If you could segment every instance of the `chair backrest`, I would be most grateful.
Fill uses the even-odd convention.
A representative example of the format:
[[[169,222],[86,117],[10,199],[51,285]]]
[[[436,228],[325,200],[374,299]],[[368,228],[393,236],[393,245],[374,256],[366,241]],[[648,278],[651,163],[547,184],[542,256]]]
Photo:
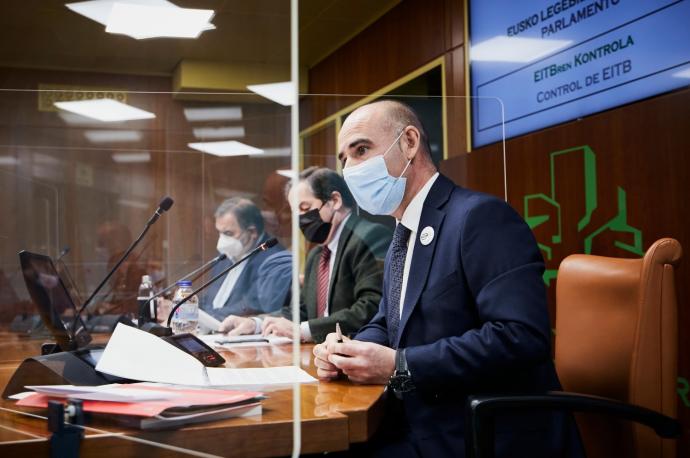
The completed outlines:
[[[676,388],[678,349],[677,305],[673,271],[682,256],[681,246],[676,240],[665,238],[654,243],[641,259],[625,259],[586,255],[572,255],[563,260],[558,271],[556,301],[556,334],[555,351],[556,367],[564,390],[608,397],[648,408],[673,417],[677,414]],[[660,440],[652,429],[583,413],[576,418],[589,458],[617,456],[672,458],[676,456],[676,441]]]

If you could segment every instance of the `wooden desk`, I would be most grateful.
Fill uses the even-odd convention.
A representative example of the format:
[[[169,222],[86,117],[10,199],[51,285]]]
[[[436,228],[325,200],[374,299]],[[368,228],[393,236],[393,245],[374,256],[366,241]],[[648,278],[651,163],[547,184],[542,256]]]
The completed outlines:
[[[185,427],[178,430],[153,432],[122,428],[105,420],[94,421],[87,425],[108,433],[87,432],[81,446],[81,456],[115,457],[132,456],[178,456],[179,452],[124,439],[124,435],[213,455],[246,457],[257,456],[290,456],[292,449],[292,388],[267,392],[269,398],[263,401],[263,414],[259,417],[236,418]],[[301,402],[302,453],[347,450],[350,444],[366,441],[377,428],[382,414],[381,395],[384,389],[380,386],[355,385],[346,381],[335,381],[300,386]],[[0,414],[0,456],[49,456],[49,433],[44,420],[2,410]],[[292,362],[291,345],[281,347],[244,347],[222,352],[230,367],[254,367],[288,365]],[[40,353],[40,340],[33,341],[0,331],[0,387],[4,387],[22,359]],[[315,376],[311,344],[301,347],[302,368]],[[42,410],[17,408],[13,401],[1,400],[0,407],[41,415],[46,413]]]

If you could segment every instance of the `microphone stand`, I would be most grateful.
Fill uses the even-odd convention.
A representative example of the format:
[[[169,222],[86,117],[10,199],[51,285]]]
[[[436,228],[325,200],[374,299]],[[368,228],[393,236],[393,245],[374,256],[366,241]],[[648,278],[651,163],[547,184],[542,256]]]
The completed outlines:
[[[77,312],[72,322],[71,331],[73,335],[77,324],[80,320],[81,313],[93,300],[96,295],[102,288],[138,244],[149,230],[151,226],[155,223],[162,213],[166,211],[172,206],[173,202],[170,197],[165,197],[160,203],[158,208],[146,224],[143,230],[134,242],[132,242],[128,248],[118,261],[83,304]]]
[[[204,284],[192,292],[191,294],[184,298],[173,307],[170,312],[167,321],[167,326],[161,326],[151,327],[146,331],[158,336],[168,336],[172,335],[171,322],[173,316],[177,309],[211,284],[223,277],[230,271],[254,255],[261,251],[265,251],[278,243],[276,238],[272,238],[261,244],[236,262],[229,266]]]

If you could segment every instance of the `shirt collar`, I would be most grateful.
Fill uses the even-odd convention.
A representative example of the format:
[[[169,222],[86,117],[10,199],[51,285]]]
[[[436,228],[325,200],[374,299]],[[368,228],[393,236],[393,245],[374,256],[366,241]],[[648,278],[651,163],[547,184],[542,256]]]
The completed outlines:
[[[425,184],[410,202],[404,212],[400,221],[406,228],[413,232],[417,232],[423,208],[423,205],[434,183],[440,174],[437,171]]]
[[[345,225],[353,212],[349,212],[340,223],[337,228],[332,240],[327,245],[329,249],[332,253],[335,253],[337,249],[340,236]]]

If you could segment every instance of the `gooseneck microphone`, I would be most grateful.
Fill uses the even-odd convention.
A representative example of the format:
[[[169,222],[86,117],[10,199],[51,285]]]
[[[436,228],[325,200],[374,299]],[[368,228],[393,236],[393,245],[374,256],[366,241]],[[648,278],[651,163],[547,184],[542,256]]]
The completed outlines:
[[[177,309],[208,286],[223,277],[229,272],[259,252],[267,250],[278,243],[276,238],[272,238],[259,245],[250,252],[233,264],[228,267],[180,301],[170,311],[167,321],[167,335],[172,335],[171,322],[172,318]]]
[[[93,300],[96,295],[103,287],[119,267],[143,238],[150,228],[164,212],[170,209],[174,202],[172,198],[166,196],[161,201],[155,212],[146,224],[144,229],[134,242],[132,243],[121,257],[84,303],[77,312],[72,323],[72,330],[73,332],[82,312]]]
[[[157,209],[146,224],[147,227],[155,223],[162,214],[170,209],[174,202],[168,195],[161,200]]]
[[[56,262],[61,261],[63,257],[67,255],[71,250],[70,246],[66,245],[65,245],[59,254],[59,255],[56,260]]]
[[[142,310],[140,311],[138,324],[140,328],[145,323],[156,317],[155,314],[151,313],[145,314],[144,310],[149,309],[151,301],[152,301],[170,291],[176,286],[179,281],[187,279],[193,282],[206,271],[227,258],[227,254],[220,254],[195,270],[186,274],[165,288],[149,298],[144,305]]]

